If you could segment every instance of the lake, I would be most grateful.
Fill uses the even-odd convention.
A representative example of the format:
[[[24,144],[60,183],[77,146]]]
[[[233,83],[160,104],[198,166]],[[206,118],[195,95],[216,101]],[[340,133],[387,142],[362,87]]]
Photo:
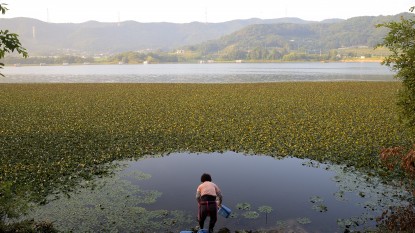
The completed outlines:
[[[119,83],[245,83],[268,82],[301,81],[389,81],[393,80],[393,74],[388,67],[380,65],[379,63],[267,63],[217,64],[161,64],[139,65],[80,65],[58,66],[27,66],[15,67],[7,66],[2,72],[7,76],[0,79],[0,83]]]
[[[84,232],[90,231],[111,232],[177,232],[196,226],[197,205],[195,199],[195,191],[203,172],[209,172],[224,193],[224,204],[234,210],[230,219],[219,218],[216,229],[227,228],[233,232],[237,230],[258,230],[262,229],[297,232],[342,232],[346,229],[364,230],[376,226],[375,219],[389,206],[399,205],[406,195],[401,189],[383,184],[379,179],[343,166],[323,164],[313,161],[294,158],[277,159],[270,156],[247,155],[230,152],[220,153],[203,154],[175,153],[170,155],[150,157],[136,161],[119,161],[120,167],[113,176],[100,178],[94,181],[84,181],[78,189],[70,193],[52,194],[48,204],[33,209],[26,218],[52,221],[57,228],[65,231]],[[288,63],[244,64],[161,64],[139,65],[98,65],[6,67],[2,72],[7,76],[0,79],[0,83],[241,83],[264,82],[290,82],[305,81],[310,82],[333,81],[393,81],[393,74],[388,68],[376,63]]]
[[[355,171],[351,168],[338,165],[322,164],[315,161],[292,158],[276,158],[268,156],[248,155],[232,152],[204,154],[175,153],[167,156],[148,157],[137,161],[122,161],[116,175],[98,180],[93,189],[85,188],[68,195],[61,195],[59,199],[35,210],[27,217],[39,220],[49,219],[61,230],[79,232],[91,231],[150,232],[176,232],[196,226],[197,204],[195,198],[196,187],[200,184],[200,175],[205,172],[210,173],[214,182],[221,188],[224,197],[223,203],[234,211],[229,219],[219,216],[215,230],[226,228],[233,232],[237,230],[279,230],[279,232],[342,232],[346,229],[355,230],[369,229],[375,226],[375,218],[391,205],[401,205],[401,198],[411,196],[400,188],[383,184],[380,179]]]

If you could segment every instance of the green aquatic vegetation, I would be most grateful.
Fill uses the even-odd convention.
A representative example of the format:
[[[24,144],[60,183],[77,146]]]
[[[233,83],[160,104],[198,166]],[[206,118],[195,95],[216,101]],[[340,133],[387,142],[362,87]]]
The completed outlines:
[[[347,199],[345,197],[345,192],[341,190],[334,193],[334,195],[335,199],[339,201],[346,201]]]
[[[374,176],[372,174],[359,171],[353,168],[342,165],[331,165],[329,171],[335,172],[334,178],[332,180],[336,182],[338,189],[339,190],[333,194],[336,200],[344,202],[349,202],[353,199],[353,204],[362,206],[366,211],[358,216],[354,216],[350,218],[342,218],[337,220],[337,223],[341,228],[351,230],[354,228],[368,227],[365,224],[372,221],[376,218],[372,215],[376,213],[380,214],[391,206],[403,206],[407,203],[410,203],[413,195],[409,192],[400,188],[399,184],[392,182],[387,183],[385,180],[380,177]],[[317,205],[315,209],[318,212],[320,209]]]
[[[251,208],[251,204],[250,204],[246,202],[242,203],[238,203],[236,206],[237,209],[242,210],[250,210]]]
[[[277,221],[276,223],[278,228],[283,229],[287,227],[288,227],[289,223],[288,224],[288,220],[277,220]]]
[[[230,218],[234,219],[238,218],[239,215],[236,213],[232,212],[229,217]]]
[[[264,213],[265,213],[266,219],[266,225],[268,221],[268,213],[271,213],[273,210],[274,209],[270,206],[269,206],[263,205],[265,206],[260,206],[258,209],[259,212]]]
[[[151,175],[140,172],[134,172],[122,175],[116,174],[112,176],[95,180],[96,186],[80,188],[71,196],[62,195],[59,199],[52,201],[45,205],[34,208],[25,218],[33,218],[37,221],[41,221],[48,220],[53,222],[55,227],[65,232],[69,231],[82,232],[106,231],[113,232],[124,232],[145,231],[149,230],[154,231],[162,231],[170,229],[179,229],[181,225],[191,223],[191,217],[180,211],[154,210],[148,210],[144,207],[155,202],[157,198],[161,196],[161,192],[149,190],[143,190],[130,182],[136,180],[147,179]]]
[[[305,217],[300,217],[302,218],[298,218],[296,219],[298,223],[303,225],[308,224],[310,224],[312,222],[309,218]]]
[[[336,200],[347,202],[353,197],[348,198],[348,194],[353,194],[361,200],[356,204],[363,206],[369,210],[375,211],[380,211],[394,205],[401,203],[410,202],[412,197],[411,193],[400,188],[399,184],[392,182],[387,183],[382,178],[370,175],[370,174],[342,165],[332,165],[329,170],[335,172],[335,178],[333,179],[338,187],[338,191],[334,193]]]
[[[241,215],[244,215],[242,216],[248,219],[257,219],[259,217],[259,213],[255,211],[249,211],[245,212]]]
[[[14,218],[19,217],[21,213],[25,212],[27,210],[28,206],[27,200],[18,195],[15,195],[15,193],[13,193],[12,183],[10,182],[3,182],[5,183],[0,183],[0,230],[2,229],[1,226],[1,221]]]
[[[331,179],[335,182],[341,182],[341,177],[337,175],[335,176]]]
[[[356,216],[349,218],[341,219],[341,218],[337,220],[337,222],[338,226],[344,229],[349,229],[363,225],[364,223],[370,219],[372,219],[374,218],[370,215],[366,214],[358,217]]]
[[[319,196],[313,196],[310,198],[310,202],[313,203],[322,203],[324,200]]]
[[[305,166],[309,167],[318,168],[321,166],[321,163],[315,161],[309,160],[310,161],[303,162],[302,165]]]
[[[139,171],[134,171],[129,173],[128,173],[123,176],[128,177],[130,177],[136,180],[147,180],[151,178],[151,174],[149,174]]]
[[[323,205],[324,200],[319,196],[313,196],[310,198],[310,202],[314,204],[316,204],[312,206],[312,209],[318,212],[327,212],[328,210],[327,206]]]
[[[268,214],[269,212],[270,214],[273,210],[274,209],[270,206],[267,206],[263,205],[265,206],[260,206],[258,209],[259,212]]]
[[[11,183],[15,194],[28,194],[32,201],[47,204],[49,194],[65,193],[69,195],[80,182],[109,175],[112,161],[127,159],[139,159],[145,156],[161,156],[174,152],[208,152],[231,151],[280,157],[291,156],[378,170],[377,154],[382,147],[413,144],[412,138],[406,134],[402,125],[396,121],[395,91],[401,84],[394,82],[335,82],[305,83],[222,84],[12,84],[0,84],[0,121],[2,125],[0,131],[0,183]]]
[[[349,228],[353,226],[357,226],[357,223],[355,222],[351,219],[338,219],[337,222],[338,226],[345,229],[348,228]]]
[[[324,213],[322,212],[327,212],[328,210],[327,206],[326,206],[322,204],[316,204],[318,205],[313,205],[312,208],[314,210],[318,212]]]
[[[259,218],[260,214],[257,212],[264,213],[265,213],[266,221],[267,223],[268,218],[268,214],[272,212],[273,210],[274,209],[270,206],[263,205],[259,207],[258,208],[258,212],[256,211],[251,211],[251,204],[246,202],[242,202],[244,203],[239,203],[236,205],[236,209],[239,210],[240,210],[242,216],[247,219],[255,219]],[[236,215],[232,217],[237,219],[238,215],[238,214],[234,212],[231,214],[235,214]]]

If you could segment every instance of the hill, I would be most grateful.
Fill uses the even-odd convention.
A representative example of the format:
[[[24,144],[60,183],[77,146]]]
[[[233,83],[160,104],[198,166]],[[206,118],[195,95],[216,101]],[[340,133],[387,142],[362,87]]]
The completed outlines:
[[[287,23],[271,24],[260,24],[250,25],[229,35],[224,36],[219,39],[206,42],[196,45],[183,48],[197,52],[210,59],[219,57],[224,60],[243,59],[253,60],[258,59],[279,59],[293,51],[304,54],[316,54],[327,53],[331,50],[341,48],[359,47],[372,48],[381,41],[388,31],[384,28],[377,28],[376,25],[385,22],[398,20],[402,17],[412,17],[415,15],[408,13],[405,13],[393,16],[385,16],[371,17],[367,16],[357,17],[346,20],[336,20],[336,19],[319,22],[304,24]]]
[[[241,29],[247,26],[257,24],[273,24],[284,23],[305,24],[316,23],[311,21],[306,21],[296,18],[291,18],[269,19],[265,20],[259,19],[236,20],[220,23],[205,23],[195,22],[183,24],[169,23],[141,23],[134,21],[128,21],[117,23],[104,23],[93,21],[78,24],[64,23],[49,23],[29,18],[14,18],[10,19],[0,19],[1,29],[8,29],[20,35],[20,40],[31,56],[36,55],[51,55],[74,52],[74,53],[82,51],[89,54],[98,53],[115,53],[127,51],[150,50],[167,50],[190,44],[198,44],[210,40],[216,39]]]
[[[221,23],[205,23],[195,22],[183,24],[167,23],[141,23],[133,21],[126,21],[118,23],[104,23],[93,21],[77,24],[60,24],[50,23],[28,18],[0,19],[1,28],[8,29],[20,35],[20,40],[33,59],[41,56],[56,56],[69,55],[89,57],[96,54],[117,55],[110,58],[109,62],[142,62],[149,59],[153,62],[185,62],[202,60],[314,60],[335,59],[340,56],[339,52],[332,52],[336,49],[345,48],[341,52],[351,54],[350,48],[366,48],[365,54],[381,41],[388,31],[384,28],[376,28],[377,24],[389,21],[398,20],[402,17],[415,17],[410,13],[404,13],[392,16],[368,16],[356,17],[345,20],[337,19],[328,19],[320,22],[308,21],[297,18],[235,20]],[[22,63],[60,63],[63,61],[36,61],[23,61]],[[185,52],[183,54],[165,53],[177,49]],[[5,62],[11,64],[20,62],[9,57]],[[94,60],[70,61],[65,57],[65,62],[91,62]],[[329,56],[324,59],[321,55]],[[127,54],[124,52],[136,52]]]

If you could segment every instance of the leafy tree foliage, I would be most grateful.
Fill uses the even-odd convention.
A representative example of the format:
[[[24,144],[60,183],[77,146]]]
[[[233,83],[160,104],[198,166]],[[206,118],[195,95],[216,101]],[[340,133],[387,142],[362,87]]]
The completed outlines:
[[[392,70],[397,72],[395,77],[403,82],[403,87],[399,93],[398,105],[400,106],[401,119],[415,132],[415,22],[414,17],[408,18],[401,17],[401,21],[389,22],[377,25],[379,27],[385,27],[389,29],[388,33],[381,43],[376,46],[379,47],[383,46],[387,48],[391,51],[391,54],[385,58],[382,64],[389,66]],[[415,7],[411,7],[410,11],[413,12]]]
[[[330,59],[331,60],[337,60],[343,57],[359,57],[361,56],[370,57],[374,54],[373,49],[367,50],[369,54],[352,54],[348,55],[340,54],[338,55],[330,51],[340,48],[357,48],[372,47],[381,42],[383,37],[388,33],[387,28],[376,28],[376,24],[392,21],[397,21],[402,17],[412,17],[412,13],[403,13],[395,16],[383,16],[373,17],[369,16],[357,17],[334,23],[318,23],[300,24],[290,23],[268,24],[257,24],[248,26],[231,34],[196,45],[184,47],[185,50],[189,50],[203,55],[207,57],[211,56],[214,60],[218,59],[231,60],[241,59],[245,60],[280,60],[287,61],[300,60],[317,61]]]
[[[25,48],[22,47],[17,34],[13,33],[11,33],[7,30],[0,30],[0,59],[4,58],[5,54],[7,53],[11,53],[16,51],[17,53],[22,54],[22,56],[26,58],[28,55]],[[0,5],[0,13],[5,14],[8,9],[4,3]],[[4,65],[3,63],[0,63],[0,69],[2,69]],[[4,75],[0,73],[0,76],[4,76]]]

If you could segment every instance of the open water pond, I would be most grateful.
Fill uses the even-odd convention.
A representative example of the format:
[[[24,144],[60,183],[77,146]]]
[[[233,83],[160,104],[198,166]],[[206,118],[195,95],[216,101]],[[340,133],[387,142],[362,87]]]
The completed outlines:
[[[197,204],[195,198],[196,187],[200,184],[200,175],[205,172],[210,173],[214,182],[222,189],[225,205],[232,209],[232,216],[227,219],[219,216],[215,229],[227,228],[233,232],[237,230],[271,230],[302,232],[343,232],[346,228],[362,230],[376,226],[375,218],[390,205],[399,205],[403,203],[401,199],[410,195],[397,188],[385,185],[377,178],[353,170],[344,166],[323,164],[314,161],[291,158],[280,159],[268,156],[246,155],[233,152],[203,154],[175,153],[167,156],[151,157],[135,161],[121,161],[118,169],[113,176],[99,179],[68,195],[53,196],[48,204],[34,209],[27,217],[42,220],[47,219],[54,222],[59,229],[78,232],[91,231],[148,232],[178,232],[185,229],[189,230],[196,226]]]

